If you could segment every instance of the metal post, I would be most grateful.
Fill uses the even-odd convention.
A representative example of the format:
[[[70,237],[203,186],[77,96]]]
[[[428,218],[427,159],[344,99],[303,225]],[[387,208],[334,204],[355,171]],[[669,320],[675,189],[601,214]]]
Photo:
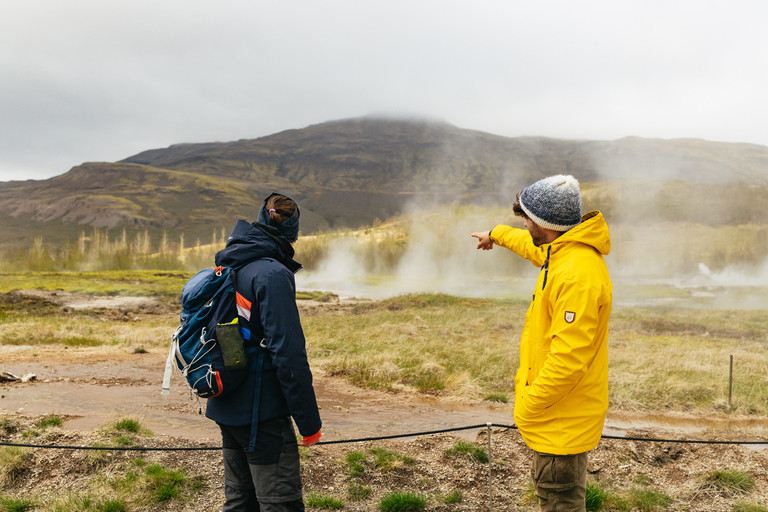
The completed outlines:
[[[732,393],[733,371],[733,355],[730,355],[730,361],[729,380],[729,384],[728,405],[728,409],[731,410],[732,397]]]
[[[492,482],[492,477],[491,454],[491,429],[492,423],[487,421],[487,432],[488,458],[489,498],[489,511],[492,512],[493,510]]]

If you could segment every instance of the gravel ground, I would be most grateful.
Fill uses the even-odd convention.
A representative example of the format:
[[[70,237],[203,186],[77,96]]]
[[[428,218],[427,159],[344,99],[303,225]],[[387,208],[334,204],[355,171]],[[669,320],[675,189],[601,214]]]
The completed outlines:
[[[453,435],[441,434],[385,441],[321,445],[304,450],[302,470],[306,496],[313,493],[336,497],[344,502],[347,511],[378,511],[381,497],[393,491],[408,491],[428,497],[426,511],[489,511],[488,464],[479,462],[467,455],[446,455],[446,451],[463,440]],[[713,445],[613,440],[603,440],[590,456],[589,481],[597,483],[611,494],[621,496],[631,488],[654,490],[668,495],[674,500],[665,510],[714,511],[731,511],[735,502],[768,505],[768,451],[736,445]],[[167,469],[182,469],[188,477],[198,477],[203,486],[197,490],[187,486],[180,497],[161,503],[148,504],[139,496],[130,497],[128,511],[156,510],[179,511],[220,510],[223,503],[223,469],[218,451],[155,451],[97,452],[85,450],[42,449],[30,448],[30,464],[11,483],[5,474],[3,488],[4,494],[32,500],[38,511],[66,495],[107,496],[116,492],[109,480],[121,480],[129,470],[136,471],[135,460],[140,457],[148,464],[158,464]],[[537,510],[528,490],[530,453],[515,430],[493,429],[491,454],[493,510]],[[96,443],[114,444],[117,434],[103,430],[76,432],[54,427],[41,430],[39,435],[23,437],[41,417],[16,417],[1,418],[4,431],[3,442],[54,445],[92,446]],[[754,489],[737,496],[703,483],[704,474],[721,468],[747,472],[754,480]],[[204,443],[166,436],[150,437],[131,435],[132,442],[145,447],[204,447]],[[374,453],[377,447],[400,454],[386,468],[376,467]],[[365,459],[357,476],[351,476],[347,456],[352,451],[361,452]],[[371,489],[366,499],[354,500],[349,497],[350,484]],[[442,499],[455,490],[462,494],[459,503],[446,504]],[[487,447],[486,429],[477,431],[476,443]],[[642,432],[630,432],[633,437],[650,437]]]

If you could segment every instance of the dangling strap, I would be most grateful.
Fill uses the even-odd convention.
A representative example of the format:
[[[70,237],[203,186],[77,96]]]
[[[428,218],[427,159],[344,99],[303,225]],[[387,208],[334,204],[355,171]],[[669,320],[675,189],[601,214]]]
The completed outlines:
[[[169,395],[170,391],[170,386],[173,373],[174,359],[175,353],[177,349],[178,345],[178,337],[174,334],[170,348],[168,357],[166,363],[164,375],[162,383],[162,390],[161,394],[165,396]]]

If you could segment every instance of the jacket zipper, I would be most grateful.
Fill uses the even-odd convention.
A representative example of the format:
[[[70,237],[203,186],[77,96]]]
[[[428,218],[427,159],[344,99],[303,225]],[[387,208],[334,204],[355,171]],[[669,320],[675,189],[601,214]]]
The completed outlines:
[[[542,265],[542,270],[544,270],[544,277],[542,287],[543,291],[545,287],[547,282],[549,263],[551,247],[551,245],[549,245],[547,251],[547,257],[543,266]]]

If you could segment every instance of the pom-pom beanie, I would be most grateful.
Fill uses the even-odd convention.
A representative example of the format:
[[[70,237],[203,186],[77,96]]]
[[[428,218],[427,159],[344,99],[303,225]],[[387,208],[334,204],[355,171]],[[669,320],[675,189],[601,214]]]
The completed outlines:
[[[540,227],[562,232],[569,230],[581,223],[581,204],[579,182],[571,175],[555,175],[538,181],[523,190],[519,199],[520,206],[529,218]]]

